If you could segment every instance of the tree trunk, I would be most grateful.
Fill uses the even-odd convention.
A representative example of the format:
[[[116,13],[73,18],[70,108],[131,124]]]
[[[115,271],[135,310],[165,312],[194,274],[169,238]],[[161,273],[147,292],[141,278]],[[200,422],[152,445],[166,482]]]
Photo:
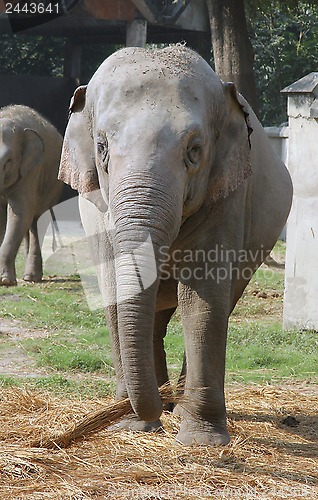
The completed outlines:
[[[211,27],[212,42],[215,67],[215,71],[223,81],[230,81],[234,82],[238,90],[248,101],[258,115],[258,109],[256,93],[256,89],[253,68],[254,53],[248,35],[244,4],[244,0],[207,0]]]

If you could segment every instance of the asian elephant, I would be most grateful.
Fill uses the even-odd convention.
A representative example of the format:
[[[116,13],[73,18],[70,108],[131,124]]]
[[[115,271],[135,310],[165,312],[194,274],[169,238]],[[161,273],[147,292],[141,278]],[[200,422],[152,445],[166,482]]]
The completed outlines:
[[[175,409],[183,417],[177,440],[185,444],[193,443],[219,445],[228,443],[224,389],[226,342],[229,316],[254,272],[270,252],[277,239],[289,213],[292,195],[291,180],[285,167],[271,149],[264,131],[247,102],[237,94],[233,83],[222,83],[208,64],[196,53],[183,46],[177,45],[162,49],[125,48],[113,54],[101,65],[87,85],[76,89],[70,107],[71,114],[64,139],[59,177],[80,192],[80,207],[83,224],[91,243],[111,336],[118,398],[129,397],[136,417],[124,424],[137,429],[157,428],[163,406],[157,388],[168,380],[163,340],[169,320],[178,305],[184,331],[186,366],[184,395]]]
[[[57,177],[62,144],[62,138],[58,131],[45,119],[34,110],[26,106],[20,105],[11,105],[0,109],[0,256],[0,285],[16,285],[15,259],[22,240],[25,236],[26,244],[26,261],[23,279],[27,281],[40,281],[42,277],[42,259],[37,227],[37,221],[44,212],[57,203],[63,188],[63,182],[59,181]]]

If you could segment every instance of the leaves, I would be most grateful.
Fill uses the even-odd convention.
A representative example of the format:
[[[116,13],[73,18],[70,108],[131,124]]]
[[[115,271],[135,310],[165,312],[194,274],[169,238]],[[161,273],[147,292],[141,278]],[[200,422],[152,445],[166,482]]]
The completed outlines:
[[[290,1],[283,4],[279,1],[270,3],[266,1],[255,0],[254,4],[258,4],[258,8],[254,12],[254,16],[250,18],[250,37],[255,53],[255,60],[254,67],[260,102],[260,113],[263,125],[278,125],[287,120],[286,109],[286,98],[279,93],[283,88],[311,72],[317,70],[318,64],[318,55],[317,51],[318,33],[317,21],[318,11],[317,2],[300,2]]]
[[[318,0],[301,1],[295,0],[245,0],[246,14],[248,22],[250,38],[253,46],[255,58],[254,69],[259,98],[260,117],[263,125],[278,125],[287,120],[286,109],[286,98],[280,94],[281,89],[313,71],[317,71],[318,65],[318,27],[317,23],[318,13]],[[58,77],[63,76],[64,58],[66,39],[47,36],[7,35],[1,34],[0,39],[1,46],[0,61],[0,71],[4,74],[53,76]],[[103,60],[118,47],[98,44],[82,46],[82,64],[81,77],[82,83],[86,83]]]
[[[0,37],[1,50],[0,55],[0,66],[2,74],[54,76],[58,77],[63,76],[64,52],[65,39],[46,36],[39,36],[13,35],[1,34]]]

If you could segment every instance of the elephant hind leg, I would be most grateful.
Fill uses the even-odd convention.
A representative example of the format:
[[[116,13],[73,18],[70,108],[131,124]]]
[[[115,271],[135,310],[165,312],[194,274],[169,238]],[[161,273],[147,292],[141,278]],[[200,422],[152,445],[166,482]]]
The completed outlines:
[[[26,258],[26,263],[23,278],[25,281],[36,282],[41,282],[43,274],[43,270],[41,250],[41,246],[39,240],[37,226],[37,220],[33,220],[32,224],[29,231],[29,239],[28,252]]]
[[[166,335],[167,331],[167,327],[170,320],[176,309],[176,307],[160,311],[157,312],[155,317],[154,334],[154,349],[155,365],[157,381],[158,387],[169,383],[169,379],[167,367],[166,356],[164,345],[164,339]],[[174,406],[173,403],[169,403],[164,406],[164,409],[168,411],[172,411]]]
[[[182,414],[180,411],[180,406],[178,405],[178,401],[181,400],[185,390],[186,377],[187,365],[186,352],[184,352],[182,368],[179,377],[177,384],[176,397],[176,405],[173,411],[174,414],[177,415],[182,416]]]

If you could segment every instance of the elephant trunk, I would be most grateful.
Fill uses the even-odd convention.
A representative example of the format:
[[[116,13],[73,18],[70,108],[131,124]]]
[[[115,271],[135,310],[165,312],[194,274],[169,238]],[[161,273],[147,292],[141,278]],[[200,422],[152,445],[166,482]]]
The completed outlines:
[[[5,168],[5,163],[1,156],[0,161],[0,195],[4,195],[5,193],[5,173],[6,175]]]
[[[126,386],[133,409],[143,421],[155,421],[160,417],[162,410],[162,403],[158,392],[154,361],[153,342],[153,334],[158,284],[159,251],[161,246],[170,246],[180,226],[182,208],[171,188],[162,187],[162,180],[156,182],[151,174],[147,176],[143,171],[143,176],[130,175],[115,189],[110,189],[110,208],[114,226],[114,242],[117,291],[117,306],[120,349]]]

